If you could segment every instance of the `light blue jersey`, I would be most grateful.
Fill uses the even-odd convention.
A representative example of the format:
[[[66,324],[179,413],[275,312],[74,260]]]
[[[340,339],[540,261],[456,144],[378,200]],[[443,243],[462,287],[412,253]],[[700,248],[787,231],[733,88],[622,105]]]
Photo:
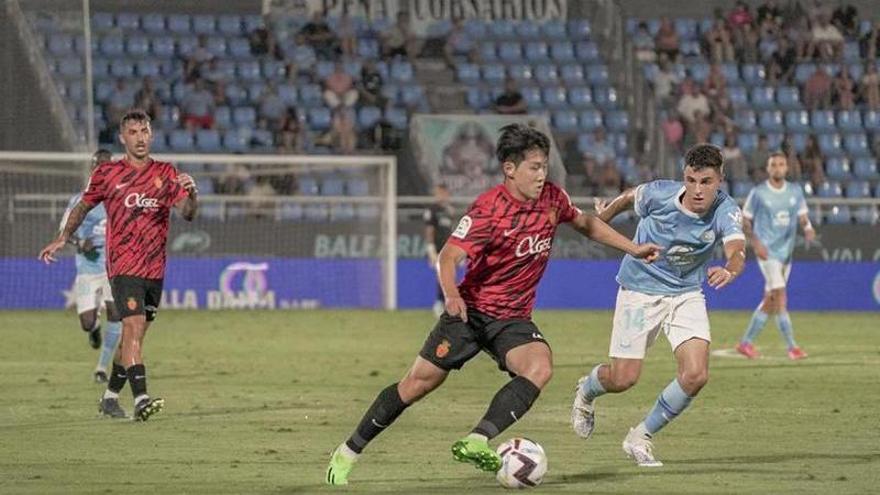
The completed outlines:
[[[640,185],[636,188],[634,209],[640,220],[633,241],[638,244],[654,243],[664,247],[664,253],[651,265],[628,255],[624,257],[616,279],[620,285],[627,289],[651,295],[674,295],[699,290],[706,277],[706,269],[717,243],[745,239],[742,229],[742,212],[734,200],[722,191],[718,191],[716,199],[703,217],[685,209],[680,200],[685,190],[682,181],[658,180]]]
[[[80,240],[91,239],[96,249],[88,255],[78,252],[75,257],[76,270],[78,274],[98,274],[106,272],[105,248],[106,218],[106,212],[103,204],[97,204],[87,215],[75,233]],[[60,226],[63,228],[71,210],[80,201],[82,194],[78,193],[72,197],[63,216]]]
[[[785,181],[780,189],[773,188],[767,181],[753,188],[746,200],[743,210],[743,214],[745,218],[752,220],[754,234],[767,249],[769,258],[785,263],[790,261],[795,241],[799,216],[808,214],[807,207],[802,189],[799,185]]]

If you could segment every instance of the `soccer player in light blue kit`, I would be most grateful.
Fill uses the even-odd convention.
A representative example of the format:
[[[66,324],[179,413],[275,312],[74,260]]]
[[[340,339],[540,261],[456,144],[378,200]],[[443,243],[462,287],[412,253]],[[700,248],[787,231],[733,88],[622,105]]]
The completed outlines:
[[[796,344],[793,335],[792,323],[786,308],[786,287],[791,268],[791,259],[798,223],[802,226],[806,242],[811,242],[815,237],[815,232],[809,219],[807,207],[801,186],[784,180],[789,169],[784,153],[773,153],[768,160],[767,167],[769,178],[766,182],[755,187],[748,196],[743,211],[745,232],[749,238],[765,281],[764,298],[753,314],[748,327],[741,341],[736,347],[737,351],[751,359],[759,358],[759,353],[752,344],[764,327],[770,315],[775,314],[778,328],[787,345],[789,359],[796,360],[806,358],[807,354]]]
[[[108,381],[107,370],[114,355],[121,335],[121,324],[114,301],[106,271],[104,250],[106,226],[106,213],[103,205],[98,205],[86,217],[69,242],[76,247],[75,265],[77,273],[74,285],[75,301],[82,329],[88,333],[90,345],[95,349],[102,347],[93,377],[96,383],[104,383]],[[92,169],[101,163],[112,160],[111,152],[102,149],[93,154]],[[105,302],[107,313],[107,329],[102,343],[100,328],[100,303]],[[65,225],[70,211],[81,200],[81,192],[71,198],[61,222],[61,229]]]
[[[599,217],[606,222],[632,206],[640,219],[633,242],[660,244],[666,251],[654,264],[643,263],[629,256],[624,257],[617,278],[619,285],[609,352],[611,363],[598,365],[578,382],[572,412],[572,426],[580,437],[589,438],[594,428],[594,400],[605,393],[620,393],[632,387],[638,381],[647,349],[662,332],[671,345],[678,365],[677,375],[662,392],[646,417],[628,433],[623,442],[623,451],[643,467],[663,466],[653,455],[652,437],[685,410],[708,380],[709,345],[711,340],[709,320],[701,287],[705,280],[716,290],[726,286],[741,273],[744,265],[745,237],[742,230],[742,213],[736,202],[719,188],[723,179],[723,159],[717,147],[699,143],[686,152],[684,164],[684,181],[656,180],[626,191],[608,204],[597,202]],[[709,267],[715,246],[722,243],[727,265]]]

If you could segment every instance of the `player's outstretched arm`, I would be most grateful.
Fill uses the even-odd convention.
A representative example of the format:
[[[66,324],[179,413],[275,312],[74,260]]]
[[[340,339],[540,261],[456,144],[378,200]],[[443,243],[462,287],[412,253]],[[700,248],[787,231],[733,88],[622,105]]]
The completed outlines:
[[[175,205],[183,218],[188,221],[192,221],[196,216],[198,209],[198,191],[194,180],[189,174],[178,174],[177,181],[187,192],[189,194]]]
[[[45,247],[41,251],[38,258],[48,264],[49,263],[56,261],[55,254],[58,250],[62,249],[65,245],[72,237],[94,205],[87,203],[83,201],[79,201],[70,211],[68,215],[67,220],[57,238],[51,242]]]
[[[467,322],[467,307],[458,290],[456,283],[456,268],[466,256],[467,254],[461,247],[448,243],[446,243],[439,253],[438,260],[438,279],[444,295],[446,312],[451,316],[459,316],[463,321]]]
[[[595,216],[581,213],[572,222],[573,228],[585,236],[593,240],[622,251],[636,258],[643,259],[649,263],[654,261],[662,251],[662,247],[652,243],[640,244],[636,244],[612,228],[603,220]]]
[[[735,239],[724,243],[724,251],[727,262],[724,267],[715,266],[708,268],[708,283],[712,288],[719,289],[727,285],[743,272],[745,261],[745,241],[741,239]]]
[[[635,200],[635,188],[630,188],[625,191],[609,202],[598,198],[595,201],[596,214],[603,222],[608,223],[619,214],[633,207]]]

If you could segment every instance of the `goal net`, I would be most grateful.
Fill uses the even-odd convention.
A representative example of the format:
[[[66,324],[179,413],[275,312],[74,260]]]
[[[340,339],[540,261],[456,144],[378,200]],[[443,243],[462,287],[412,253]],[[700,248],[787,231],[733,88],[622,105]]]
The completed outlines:
[[[396,194],[396,162],[394,157],[370,156],[211,155],[156,154],[155,159],[168,161],[195,178],[200,191],[200,214],[192,224],[173,214],[167,246],[168,256],[162,308],[217,309],[284,309],[334,307],[395,309],[396,303]],[[91,155],[83,153],[46,153],[0,152],[0,309],[25,308],[63,308],[75,302],[71,290],[75,274],[73,247],[67,249],[56,264],[48,266],[37,260],[38,251],[57,235],[61,219],[72,196],[83,189],[88,177]]]

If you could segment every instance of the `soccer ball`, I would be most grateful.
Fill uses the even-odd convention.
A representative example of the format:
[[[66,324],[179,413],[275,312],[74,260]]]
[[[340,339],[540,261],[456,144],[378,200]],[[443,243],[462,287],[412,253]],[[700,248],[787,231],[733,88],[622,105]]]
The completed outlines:
[[[496,475],[497,480],[503,487],[520,489],[534,487],[540,484],[548,468],[547,457],[542,447],[533,441],[523,438],[513,438],[499,445],[496,452],[501,456],[502,465]]]

